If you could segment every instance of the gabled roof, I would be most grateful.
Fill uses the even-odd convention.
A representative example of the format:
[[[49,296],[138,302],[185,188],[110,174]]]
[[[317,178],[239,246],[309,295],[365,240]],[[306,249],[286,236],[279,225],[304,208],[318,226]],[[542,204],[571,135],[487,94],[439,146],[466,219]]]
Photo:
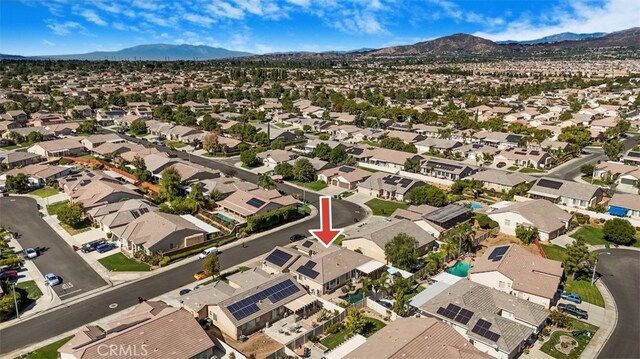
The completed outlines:
[[[542,231],[548,233],[559,229],[565,226],[565,224],[571,220],[572,216],[549,201],[544,199],[539,199],[537,200],[533,200],[521,202],[517,202],[510,205],[488,213],[489,217],[494,214],[509,213],[511,212],[519,214],[532,224],[532,226],[537,228]]]
[[[394,236],[401,233],[405,233],[415,238],[418,243],[417,247],[422,247],[434,242],[436,238],[412,221],[404,219],[397,219],[389,221],[381,221],[374,223],[370,223],[365,226],[349,228],[345,232],[345,240],[360,238],[364,238],[373,241],[379,248],[384,249],[386,244],[392,240]]]
[[[528,183],[534,181],[535,177],[525,174],[492,169],[486,169],[488,170],[480,171],[468,177],[478,181],[484,182],[491,183],[513,187],[523,183]]]
[[[341,247],[333,246],[326,248],[318,246],[318,243],[314,243],[310,249],[314,254],[312,256],[302,255],[289,267],[290,271],[302,275],[315,282],[323,285],[334,279],[354,270],[360,266],[371,261],[371,258],[350,250]]]
[[[528,193],[536,195],[540,195],[557,198],[560,197],[564,197],[588,201],[595,197],[601,190],[599,187],[588,184],[569,181],[546,177],[543,177],[538,179]]]

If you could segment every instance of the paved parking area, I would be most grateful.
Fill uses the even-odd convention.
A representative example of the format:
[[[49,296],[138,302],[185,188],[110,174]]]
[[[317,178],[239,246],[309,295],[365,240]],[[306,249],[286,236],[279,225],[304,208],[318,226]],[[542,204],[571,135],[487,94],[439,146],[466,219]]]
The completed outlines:
[[[34,248],[41,252],[39,256],[32,260],[39,271],[43,274],[52,272],[61,278],[62,284],[53,287],[54,292],[59,296],[62,301],[101,287],[107,284],[71,247],[67,242],[40,217],[37,207],[37,203],[34,199],[26,197],[0,197],[0,225],[19,234],[17,239],[22,248]]]

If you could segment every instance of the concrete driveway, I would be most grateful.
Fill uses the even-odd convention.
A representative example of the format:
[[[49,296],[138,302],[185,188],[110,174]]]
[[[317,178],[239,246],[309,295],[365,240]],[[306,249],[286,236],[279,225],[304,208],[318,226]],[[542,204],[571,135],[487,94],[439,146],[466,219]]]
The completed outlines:
[[[67,242],[39,216],[36,200],[26,197],[0,197],[0,225],[19,234],[17,240],[23,248],[34,248],[40,251],[40,255],[32,261],[43,275],[52,272],[61,278],[62,283],[52,288],[62,301],[101,287],[107,284],[71,247]]]

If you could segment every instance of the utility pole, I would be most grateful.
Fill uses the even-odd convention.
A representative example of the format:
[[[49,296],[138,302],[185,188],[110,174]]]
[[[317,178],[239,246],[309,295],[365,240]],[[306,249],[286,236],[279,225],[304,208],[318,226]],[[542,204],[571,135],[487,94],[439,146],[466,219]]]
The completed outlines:
[[[12,283],[13,287],[13,291],[14,301],[16,311],[17,319],[20,319],[20,315],[19,310],[16,293],[15,286],[15,282]]]

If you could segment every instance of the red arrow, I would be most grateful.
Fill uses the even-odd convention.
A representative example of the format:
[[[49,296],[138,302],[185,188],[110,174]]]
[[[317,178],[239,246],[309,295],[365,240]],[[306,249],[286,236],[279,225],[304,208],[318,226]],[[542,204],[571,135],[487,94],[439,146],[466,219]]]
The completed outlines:
[[[331,197],[327,196],[321,196],[320,199],[320,218],[321,228],[314,230],[309,230],[309,232],[323,244],[328,248],[334,240],[343,232],[343,229],[332,229],[332,218]]]

